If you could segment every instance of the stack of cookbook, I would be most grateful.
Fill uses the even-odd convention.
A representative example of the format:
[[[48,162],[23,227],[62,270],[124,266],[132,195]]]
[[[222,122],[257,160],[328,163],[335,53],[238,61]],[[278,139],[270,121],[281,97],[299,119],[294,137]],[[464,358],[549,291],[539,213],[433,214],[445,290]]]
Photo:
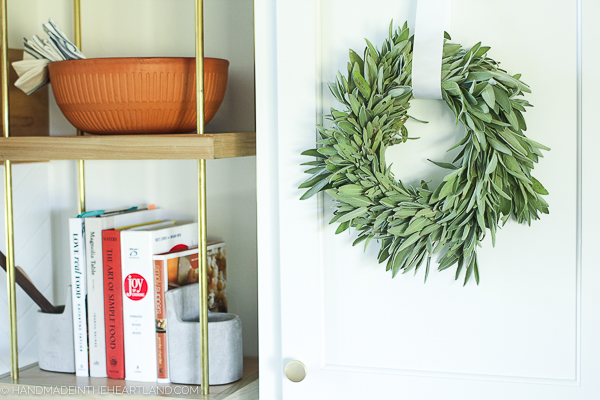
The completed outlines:
[[[163,210],[150,206],[112,211],[98,211],[88,212],[69,220],[70,247],[76,375],[148,382],[169,382],[166,340],[167,322],[164,316],[164,292],[171,288],[199,281],[198,260],[198,223],[181,223],[163,218]],[[208,245],[208,266],[209,310],[219,312],[227,312],[225,242],[215,242]]]

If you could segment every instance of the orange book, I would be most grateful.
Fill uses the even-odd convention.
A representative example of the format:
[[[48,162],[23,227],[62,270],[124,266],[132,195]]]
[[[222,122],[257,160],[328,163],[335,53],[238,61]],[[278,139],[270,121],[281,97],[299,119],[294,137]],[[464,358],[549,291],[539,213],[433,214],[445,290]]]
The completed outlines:
[[[157,374],[158,382],[162,383],[166,383],[170,382],[169,376],[167,348],[166,325],[166,315],[165,298],[164,294],[168,287],[167,273],[167,269],[165,264],[165,260],[158,259],[154,261],[155,312],[156,320],[156,335],[157,357]]]

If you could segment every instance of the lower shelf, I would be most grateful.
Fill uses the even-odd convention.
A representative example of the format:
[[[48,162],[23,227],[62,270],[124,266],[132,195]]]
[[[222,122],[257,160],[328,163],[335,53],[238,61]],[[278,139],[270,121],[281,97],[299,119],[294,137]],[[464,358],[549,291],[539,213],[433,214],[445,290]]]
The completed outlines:
[[[36,365],[21,371],[18,385],[11,385],[10,377],[0,378],[0,395],[17,395],[24,400],[30,396],[38,399],[40,394],[73,394],[82,396],[95,395],[101,395],[103,399],[109,399],[111,395],[129,394],[134,395],[155,395],[167,397],[194,399],[200,398],[218,400],[258,400],[258,358],[250,357],[245,357],[243,375],[241,380],[227,385],[211,386],[209,397],[202,397],[200,386],[194,385],[164,384],[149,383],[103,378],[87,378],[77,377],[73,374],[55,373],[42,370]]]

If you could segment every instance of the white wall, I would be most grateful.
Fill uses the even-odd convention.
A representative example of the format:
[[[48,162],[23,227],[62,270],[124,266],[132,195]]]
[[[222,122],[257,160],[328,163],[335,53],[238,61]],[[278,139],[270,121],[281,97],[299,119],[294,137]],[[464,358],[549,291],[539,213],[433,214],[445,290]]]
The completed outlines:
[[[13,205],[15,265],[22,267],[39,290],[52,301],[53,297],[52,262],[52,249],[50,240],[51,228],[48,183],[48,163],[43,163],[13,165]],[[37,348],[36,316],[38,308],[35,304],[19,287],[17,293],[17,314],[19,361],[19,366],[25,366],[37,361]],[[10,371],[10,353],[6,273],[0,268],[0,375]],[[0,201],[2,208],[0,215],[0,250],[6,255],[4,199],[4,185],[0,185]],[[4,180],[4,167],[2,163],[0,171]],[[56,299],[64,301],[64,295]]]
[[[228,160],[211,160],[207,162],[208,222],[208,236],[227,241],[228,261],[228,296],[230,311],[240,315],[244,325],[244,354],[258,356],[256,229],[256,179],[255,156]],[[82,0],[82,22],[83,52],[89,57],[128,56],[194,56],[194,0],[106,0],[101,2]],[[164,160],[160,161],[86,161],[87,209],[112,208],[134,204],[153,203],[169,212],[169,216],[178,219],[197,219],[197,162],[193,160]],[[207,127],[207,132],[254,131],[254,90],[253,11],[251,0],[205,0],[205,56],[223,58],[230,60],[229,80],[225,99],[219,111]],[[55,296],[69,284],[69,270],[66,219],[77,213],[76,174],[76,161],[55,161],[48,164],[48,171],[51,211]],[[10,47],[22,47],[21,38],[43,33],[41,25],[49,17],[53,18],[69,36],[73,36],[72,1],[10,0],[9,5]],[[64,119],[51,97],[51,135],[75,135],[75,129]]]

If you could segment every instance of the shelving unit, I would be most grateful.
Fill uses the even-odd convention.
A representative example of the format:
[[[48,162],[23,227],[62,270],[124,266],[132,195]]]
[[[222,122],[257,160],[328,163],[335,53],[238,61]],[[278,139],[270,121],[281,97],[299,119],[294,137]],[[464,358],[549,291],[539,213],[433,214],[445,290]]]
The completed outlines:
[[[9,117],[7,30],[7,0],[0,0],[0,16],[2,43],[0,66],[2,73],[2,126],[4,137],[0,138],[0,161],[4,163],[7,251],[7,275],[11,361],[11,376],[0,377],[0,386],[8,383],[35,386],[91,386],[120,388],[128,386],[159,387],[159,384],[144,384],[132,381],[120,381],[96,378],[81,378],[74,375],[42,371],[36,366],[24,369],[19,375],[17,338],[14,251],[14,229],[12,219],[12,162],[28,161],[78,160],[79,202],[79,212],[85,211],[85,191],[84,160],[147,160],[170,159],[198,159],[198,209],[200,261],[200,281],[206,281],[206,244],[207,240],[206,195],[206,175],[205,160],[239,157],[255,155],[256,132],[204,133],[204,77],[203,0],[195,0],[196,30],[196,61],[197,93],[197,133],[189,134],[151,135],[91,135],[79,132],[77,136],[61,137],[39,136],[11,136]],[[251,358],[244,358],[244,376],[241,381],[228,385],[213,387],[208,386],[208,311],[206,285],[200,285],[200,318],[201,330],[200,339],[202,374],[202,385],[190,398],[196,398],[200,394],[212,399],[241,398],[258,398],[258,360]],[[80,0],[74,0],[75,42],[81,48],[81,33]],[[238,397],[243,390],[249,397]],[[175,387],[185,387],[185,385],[171,385]]]

